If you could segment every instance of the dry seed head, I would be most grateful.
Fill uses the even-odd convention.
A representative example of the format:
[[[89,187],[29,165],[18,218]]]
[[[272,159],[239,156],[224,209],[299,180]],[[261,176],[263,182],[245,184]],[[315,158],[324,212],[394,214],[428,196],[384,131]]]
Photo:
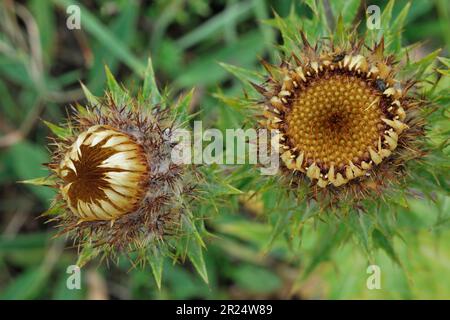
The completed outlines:
[[[364,55],[360,46],[345,50],[328,46],[335,50],[321,49],[313,49],[305,40],[304,47],[304,55],[299,58],[294,56],[295,63],[284,61],[279,69],[272,73],[260,92],[264,95],[266,110],[263,115],[266,119],[263,123],[270,129],[279,130],[286,140],[281,142],[281,157],[287,169],[304,174],[314,183],[321,188],[329,186],[339,187],[353,180],[363,179],[395,151],[402,133],[409,128],[405,121],[407,114],[407,103],[404,93],[393,77],[392,57],[383,57],[383,43],[379,44]]]
[[[138,250],[152,243],[160,243],[166,236],[175,235],[189,197],[192,195],[195,176],[187,167],[176,164],[171,161],[171,154],[174,147],[171,137],[176,128],[176,121],[170,113],[170,108],[162,109],[155,107],[151,112],[145,109],[134,98],[129,98],[126,106],[118,107],[108,94],[105,99],[100,99],[100,104],[75,115],[70,121],[71,135],[63,139],[55,139],[56,146],[49,166],[58,179],[58,202],[65,210],[52,219],[59,222],[60,234],[69,233],[82,247],[86,244],[102,247],[105,254],[120,251]]]
[[[113,220],[132,211],[141,200],[143,195],[142,182],[146,179],[148,172],[145,153],[142,147],[132,140],[131,136],[125,134],[106,126],[96,125],[81,133],[72,145],[61,162],[57,171],[59,176],[63,181],[61,188],[61,193],[72,213],[78,216],[81,221],[96,220]]]

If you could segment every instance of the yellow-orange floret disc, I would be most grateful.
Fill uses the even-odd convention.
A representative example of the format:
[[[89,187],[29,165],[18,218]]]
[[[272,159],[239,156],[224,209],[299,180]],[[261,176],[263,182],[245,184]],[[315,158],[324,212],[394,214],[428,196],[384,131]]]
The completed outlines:
[[[329,61],[326,55],[320,62],[312,61],[302,64],[299,60],[297,68],[290,66],[281,70],[284,77],[280,80],[274,77],[267,80],[269,91],[262,87],[256,87],[267,99],[266,110],[263,114],[267,120],[262,122],[267,128],[277,130],[278,136],[282,138],[281,158],[288,169],[302,172],[321,188],[331,185],[338,187],[347,183],[351,180],[370,174],[370,170],[388,157],[397,147],[399,135],[409,127],[403,122],[407,114],[402,106],[402,90],[393,86],[394,82],[389,76],[389,72],[381,72],[380,68],[390,70],[381,63],[372,66],[363,55],[343,55]]]
[[[342,169],[351,161],[355,164],[360,164],[364,159],[369,160],[369,147],[377,150],[378,138],[382,136],[385,125],[381,119],[383,114],[379,106],[379,93],[365,81],[360,78],[337,74],[312,80],[308,87],[297,94],[292,104],[292,108],[286,115],[286,135],[292,147],[303,152],[306,166],[315,163],[320,167],[321,171],[328,171],[331,166]]]

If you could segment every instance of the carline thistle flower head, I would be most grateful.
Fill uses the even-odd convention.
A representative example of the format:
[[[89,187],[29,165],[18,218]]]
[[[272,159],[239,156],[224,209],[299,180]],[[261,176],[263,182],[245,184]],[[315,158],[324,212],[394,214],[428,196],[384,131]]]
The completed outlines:
[[[350,191],[355,196],[360,198],[366,196],[369,190],[380,191],[382,187],[398,179],[403,168],[405,158],[419,157],[424,154],[416,144],[416,138],[423,134],[423,121],[418,118],[417,108],[421,105],[419,101],[407,95],[414,83],[413,81],[402,82],[396,78],[397,71],[394,66],[394,55],[385,56],[383,39],[371,48],[364,47],[362,40],[337,46],[330,40],[326,40],[312,47],[302,31],[301,35],[303,43],[298,54],[292,53],[291,59],[283,61],[279,67],[271,65],[263,61],[263,65],[269,73],[266,82],[260,85],[254,84],[255,89],[265,97],[261,104],[264,106],[262,126],[277,131],[280,142],[280,152],[285,171],[294,176],[297,181],[308,179],[315,194],[339,194],[343,191]]]
[[[64,157],[54,170],[62,180],[61,193],[69,209],[82,221],[115,220],[126,214],[135,211],[144,196],[144,186],[149,174],[149,168],[144,148],[136,142],[135,136],[118,130],[108,125],[93,125],[79,135],[66,153]]]
[[[163,110],[155,105],[151,110],[133,98],[127,98],[125,104],[118,106],[112,95],[108,94],[97,105],[90,108],[82,108],[69,122],[70,134],[62,139],[55,138],[52,160],[48,165],[57,179],[58,201],[64,210],[52,219],[58,221],[62,233],[68,233],[74,237],[80,245],[91,244],[102,248],[103,253],[113,253],[117,250],[131,251],[146,247],[151,243],[160,242],[165,236],[174,235],[184,211],[184,197],[188,197],[192,189],[185,167],[171,162],[171,153],[174,146],[171,136],[178,124],[169,107]]]

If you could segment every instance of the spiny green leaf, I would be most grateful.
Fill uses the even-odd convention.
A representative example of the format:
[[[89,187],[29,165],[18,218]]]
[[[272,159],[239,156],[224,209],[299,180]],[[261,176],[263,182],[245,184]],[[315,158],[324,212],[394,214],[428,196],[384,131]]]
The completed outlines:
[[[147,259],[151,267],[154,278],[157,285],[158,289],[161,289],[162,277],[164,261],[164,257],[159,250],[160,249],[155,249],[148,253]]]
[[[124,99],[127,94],[124,90],[117,82],[114,76],[107,65],[105,65],[105,71],[107,78],[107,86],[114,98],[116,102],[124,100]]]
[[[99,101],[98,100],[82,82],[81,85],[81,86],[85,96],[88,101],[92,107],[93,106],[99,105]]]
[[[334,18],[331,14],[329,17],[326,13],[325,5],[324,1],[320,1],[319,3],[318,1],[318,23],[316,23],[318,29],[316,31],[317,36],[319,36],[325,33],[330,34],[331,32],[331,28],[333,28]],[[294,11],[292,11],[293,13],[294,15]],[[349,2],[350,0],[346,1]]]
[[[271,25],[275,26],[279,29],[283,39],[283,49],[285,53],[289,54],[289,52],[297,53],[298,49],[298,45],[301,41],[300,36],[298,30],[301,26],[295,15],[284,18],[280,17],[275,11],[274,13],[274,19],[266,21]]]
[[[450,60],[449,58],[441,57],[437,57],[437,59],[443,63],[446,67],[450,68]]]
[[[401,265],[400,261],[396,253],[395,252],[391,242],[389,240],[379,229],[374,229],[372,233],[372,237],[375,245],[385,251],[389,257],[399,265]]]
[[[71,130],[68,128],[61,127],[59,126],[44,120],[44,124],[58,137],[62,139],[64,139],[71,135]]]
[[[352,229],[354,234],[359,241],[362,245],[365,251],[369,257],[371,257],[372,251],[370,245],[370,232],[372,228],[370,218],[366,215],[354,212],[345,221],[348,222],[348,226]]]
[[[178,120],[183,123],[189,121],[191,117],[189,117],[189,110],[195,89],[191,89],[188,93],[181,96],[178,100],[174,108],[174,110],[178,116]]]
[[[193,216],[192,212],[188,209],[187,210],[187,215],[184,215],[182,219],[182,228],[186,233],[187,235],[195,237],[196,240],[201,246],[206,247],[205,243],[204,243],[202,238],[198,231],[196,226],[192,220],[192,216]]]
[[[424,73],[436,59],[439,54],[441,51],[441,49],[436,49],[436,50],[432,52],[426,56],[415,62],[410,64],[405,67],[408,71],[414,72],[417,78],[421,78]]]
[[[162,102],[162,98],[157,86],[151,57],[149,57],[148,60],[147,67],[144,74],[144,80],[142,92],[143,98],[144,100],[149,99],[153,105],[151,107]]]
[[[333,9],[333,12],[335,16],[342,16],[343,22],[347,24],[351,24],[354,19],[356,15],[361,2],[360,0],[333,0],[335,1],[330,1],[331,8]]]
[[[337,20],[334,37],[335,37],[337,43],[342,44],[343,44],[346,38],[347,37],[344,23],[342,15],[339,15]]]
[[[319,12],[316,1],[314,0],[304,0],[305,4],[311,9],[316,16],[319,16]]]
[[[245,84],[249,86],[250,82],[256,83],[260,83],[264,80],[260,73],[250,70],[229,64],[223,62],[219,62],[220,67],[221,66]]]
[[[381,15],[381,29],[380,31],[385,33],[390,31],[389,28],[392,18],[392,11],[394,6],[395,0],[390,0],[384,9]]]
[[[208,277],[206,266],[203,255],[203,249],[201,243],[196,239],[198,238],[191,238],[189,242],[188,248],[187,251],[187,255],[189,259],[195,268],[196,270],[205,282],[207,283],[209,282]]]
[[[317,244],[313,254],[311,260],[306,267],[302,277],[304,279],[322,262],[328,260],[334,248],[336,248],[342,240],[345,235],[345,227],[339,226],[336,230],[332,230],[332,226],[326,226],[326,228],[321,228],[321,231],[325,234],[322,234]]]
[[[386,41],[388,45],[392,42],[391,46],[393,47],[394,52],[399,52],[401,49],[402,30],[404,26],[411,4],[409,1],[404,7],[400,13],[395,19],[394,22],[390,28],[390,34],[389,32],[390,37]]]
[[[279,215],[276,223],[272,231],[268,240],[268,242],[264,251],[264,253],[268,253],[270,249],[271,249],[273,245],[275,240],[282,234],[291,223],[291,217],[292,217],[291,213],[287,213],[285,214]]]

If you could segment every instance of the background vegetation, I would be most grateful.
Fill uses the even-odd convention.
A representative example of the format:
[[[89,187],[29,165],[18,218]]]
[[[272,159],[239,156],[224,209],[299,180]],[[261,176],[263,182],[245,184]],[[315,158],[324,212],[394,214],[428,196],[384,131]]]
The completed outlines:
[[[85,101],[78,81],[82,82],[96,95],[103,95],[106,80],[104,66],[108,65],[115,77],[129,89],[137,89],[145,70],[148,57],[152,57],[158,83],[162,87],[169,85],[173,99],[195,87],[190,113],[199,112],[206,125],[223,128],[240,128],[243,116],[216,97],[242,95],[242,84],[219,63],[223,62],[249,69],[260,70],[258,58],[274,59],[274,46],[281,41],[278,33],[270,26],[273,10],[283,17],[293,10],[300,18],[314,15],[310,7],[299,1],[228,0],[86,1],[82,4],[67,0],[41,0],[19,1],[5,0],[0,5],[0,299],[35,299],[136,298],[141,299],[164,298],[332,298],[450,298],[450,200],[448,191],[434,195],[431,201],[425,198],[410,199],[397,216],[396,232],[399,236],[387,243],[381,235],[377,238],[379,249],[369,260],[363,249],[345,232],[331,232],[326,224],[305,222],[302,226],[302,241],[293,249],[285,237],[269,238],[274,228],[263,214],[267,199],[247,198],[239,194],[208,224],[217,236],[209,239],[205,259],[209,280],[206,284],[190,264],[179,265],[165,264],[162,288],[158,291],[149,267],[133,269],[124,258],[117,266],[91,262],[82,269],[82,290],[68,290],[66,268],[77,261],[77,251],[62,239],[50,239],[56,230],[37,217],[48,208],[53,192],[49,189],[17,184],[17,181],[45,175],[43,164],[48,160],[47,137],[50,132],[40,119],[59,124],[70,111],[69,104]],[[450,45],[450,8],[447,0],[411,2],[402,38],[403,46],[422,41],[423,46],[410,53],[418,60],[441,47],[440,56],[448,56]],[[326,7],[336,16],[341,13],[348,19],[354,16],[363,20],[365,3],[354,1],[324,1]],[[75,31],[66,29],[66,7],[71,4],[80,4],[82,29]],[[382,271],[382,290],[368,290],[366,267],[372,263],[379,265]],[[405,1],[396,1],[391,14],[395,17],[409,4]],[[383,9],[386,1],[371,1]]]

